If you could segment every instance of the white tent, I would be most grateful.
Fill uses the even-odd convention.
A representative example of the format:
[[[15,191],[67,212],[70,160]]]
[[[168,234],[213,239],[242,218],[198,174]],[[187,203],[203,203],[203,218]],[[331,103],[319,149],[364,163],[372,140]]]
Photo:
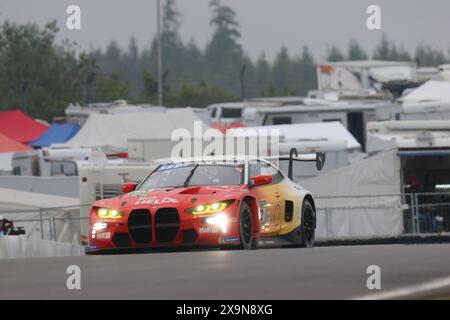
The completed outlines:
[[[55,240],[71,242],[75,234],[79,234],[79,210],[80,200],[77,198],[73,198],[58,196],[0,188],[0,216],[13,221],[16,227],[25,227],[28,238],[35,239],[41,239],[41,232],[48,241],[52,236]],[[64,220],[58,219],[51,223],[49,218],[69,218],[69,215],[71,219]],[[41,225],[41,216],[43,222]]]
[[[78,236],[80,233],[79,212],[79,199],[28,192],[0,188],[0,216],[14,222],[14,227],[24,227],[26,232],[26,236],[9,236],[0,238],[0,258],[36,257],[65,256],[80,255],[83,251],[78,242]]]
[[[390,150],[373,157],[368,158],[348,166],[325,173],[319,176],[302,182],[301,184],[315,195],[317,211],[317,237],[321,239],[346,238],[362,238],[396,236],[403,233],[403,215],[400,192],[401,188],[400,173],[400,163],[396,150]]]
[[[139,113],[115,115],[111,115],[91,114],[86,122],[77,135],[66,143],[65,146],[76,148],[81,148],[85,147],[92,148],[100,148],[107,153],[117,153],[127,151],[127,141],[130,139],[141,139],[170,140],[173,130],[181,128],[186,129],[190,132],[193,132],[195,121],[201,121],[189,107],[185,109],[169,110],[163,113]]]

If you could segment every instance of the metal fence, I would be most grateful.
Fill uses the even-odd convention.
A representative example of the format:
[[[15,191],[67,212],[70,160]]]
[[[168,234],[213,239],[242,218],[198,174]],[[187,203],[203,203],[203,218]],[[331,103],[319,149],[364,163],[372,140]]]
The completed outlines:
[[[420,193],[404,194],[404,203],[408,205],[408,207],[404,212],[405,232],[408,233],[416,234],[437,233],[450,232],[450,193]]]
[[[433,234],[450,232],[450,193],[414,193],[412,194],[405,194],[378,196],[369,195],[365,196],[325,197],[316,197],[317,210],[322,216],[320,223],[325,224],[321,227],[328,236],[332,237],[336,235],[332,229],[333,221],[346,214],[347,218],[343,223],[352,223],[360,227],[364,224],[373,224],[373,228],[391,227],[392,222],[389,218],[392,212],[399,213],[400,218],[400,234]],[[49,240],[60,241],[64,239],[71,241],[70,237],[83,235],[80,228],[83,222],[87,224],[89,217],[80,217],[80,209],[91,205],[82,205],[82,206],[47,208],[0,212],[1,216],[14,222],[14,227],[24,227],[27,237],[37,237],[43,240]],[[395,206],[385,199],[398,198],[398,202]],[[365,220],[364,213],[373,215]]]
[[[39,238],[42,240],[64,241],[72,242],[76,237],[77,242],[81,233],[80,226],[82,221],[88,221],[89,217],[80,217],[80,209],[84,207],[90,207],[90,205],[82,205],[80,206],[57,207],[22,210],[11,210],[0,212],[0,216],[12,221],[15,229],[24,229],[27,238]]]

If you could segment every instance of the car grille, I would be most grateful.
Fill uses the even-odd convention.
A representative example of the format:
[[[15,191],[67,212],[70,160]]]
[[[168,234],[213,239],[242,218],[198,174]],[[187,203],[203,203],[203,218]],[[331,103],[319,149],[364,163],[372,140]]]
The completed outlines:
[[[191,229],[193,230],[185,230],[183,233],[183,239],[185,244],[194,244],[196,241],[198,237],[198,235],[195,229]]]
[[[152,242],[152,218],[149,210],[143,209],[139,209],[131,211],[128,221],[128,227],[129,233],[133,240],[138,244],[148,244]]]
[[[120,248],[129,247],[130,245],[130,241],[129,237],[127,233],[119,233],[115,234],[112,240],[115,245]]]
[[[180,222],[179,215],[177,209],[173,208],[162,208],[157,211],[155,215],[155,233],[156,241],[162,243],[171,242],[175,240],[177,236],[179,228]]]

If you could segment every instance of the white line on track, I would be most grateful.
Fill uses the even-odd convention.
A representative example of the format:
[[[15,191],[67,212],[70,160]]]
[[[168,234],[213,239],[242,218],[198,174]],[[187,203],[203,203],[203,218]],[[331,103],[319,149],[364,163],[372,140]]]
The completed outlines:
[[[406,287],[383,292],[356,297],[352,298],[354,300],[381,300],[400,299],[404,299],[410,297],[424,297],[424,295],[432,293],[434,291],[448,287],[450,288],[450,277],[444,277],[435,279],[419,284]]]

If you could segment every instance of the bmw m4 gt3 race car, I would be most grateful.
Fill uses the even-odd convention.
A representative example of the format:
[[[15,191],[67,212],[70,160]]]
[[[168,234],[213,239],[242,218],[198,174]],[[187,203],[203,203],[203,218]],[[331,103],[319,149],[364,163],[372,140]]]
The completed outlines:
[[[90,216],[90,241],[86,251],[90,253],[99,253],[117,249],[142,249],[164,247],[191,246],[237,247],[243,249],[251,249],[263,244],[290,245],[305,247],[312,247],[314,242],[316,223],[315,203],[312,194],[297,184],[268,161],[261,159],[255,160],[242,159],[233,161],[219,160],[204,160],[163,163],[154,170],[139,184],[129,182],[122,186],[123,194],[115,198],[97,201],[92,206]],[[317,161],[319,167],[323,165],[324,157],[315,154],[308,159],[293,156],[291,152],[289,168],[292,177],[292,161]]]

